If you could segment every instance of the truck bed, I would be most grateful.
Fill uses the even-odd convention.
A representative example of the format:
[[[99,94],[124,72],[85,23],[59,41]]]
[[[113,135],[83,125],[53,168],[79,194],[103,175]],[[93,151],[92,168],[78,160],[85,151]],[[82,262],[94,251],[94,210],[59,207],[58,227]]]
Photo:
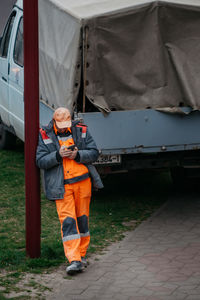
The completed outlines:
[[[200,112],[196,111],[190,112],[190,108],[181,108],[183,112],[182,114],[174,114],[157,111],[152,109],[131,111],[114,111],[106,116],[99,112],[89,113],[82,113],[78,115],[84,120],[84,123],[88,125],[89,129],[97,144],[97,146],[102,152],[102,154],[117,154],[140,153],[147,153],[173,151],[192,150],[200,149],[200,135],[199,131],[200,125]]]

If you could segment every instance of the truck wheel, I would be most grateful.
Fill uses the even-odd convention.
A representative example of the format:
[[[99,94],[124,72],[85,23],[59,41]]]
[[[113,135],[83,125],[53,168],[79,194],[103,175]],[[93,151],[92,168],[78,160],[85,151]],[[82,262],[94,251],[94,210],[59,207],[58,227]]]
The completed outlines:
[[[0,150],[5,149],[10,149],[14,148],[16,141],[16,136],[11,133],[5,129],[5,128],[1,120],[0,121]]]

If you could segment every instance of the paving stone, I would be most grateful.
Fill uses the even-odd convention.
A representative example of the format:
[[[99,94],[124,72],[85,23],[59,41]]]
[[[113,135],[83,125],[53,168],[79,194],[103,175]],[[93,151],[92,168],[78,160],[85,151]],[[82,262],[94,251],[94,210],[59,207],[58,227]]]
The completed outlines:
[[[145,253],[144,258],[150,258],[155,259],[161,255],[160,251],[159,253],[153,253],[151,252],[146,254]]]
[[[139,266],[135,267],[137,266],[133,266],[129,267],[129,271],[135,273],[139,274],[138,273],[138,272],[143,271],[147,269],[147,267],[143,265]]]
[[[161,300],[185,300],[187,296],[185,295],[186,296],[179,295],[181,296],[175,296],[177,297],[173,296],[172,298],[172,295],[162,295],[161,298]]]
[[[146,270],[146,271],[154,273],[157,273],[161,271],[162,269],[162,267],[153,265],[151,265],[147,267]]]
[[[154,279],[154,275],[152,274],[147,274],[149,273],[145,274],[139,274],[136,278],[139,280],[147,281],[148,283],[149,279],[152,280]]]
[[[117,293],[121,291],[121,287],[118,285],[119,286],[113,285],[112,286],[108,286],[107,290],[109,290],[107,291],[111,293],[112,291],[112,294]],[[130,287],[130,283],[129,285],[126,286],[129,287]],[[125,287],[124,285],[123,287]]]
[[[120,291],[120,293],[124,296],[131,296],[136,295],[140,288],[132,287],[127,288],[129,287],[125,288],[122,288]]]
[[[141,288],[137,291],[136,296],[151,296],[154,292],[153,291],[148,289],[149,288],[143,287]]]
[[[196,291],[197,286],[195,285],[185,285],[183,286],[179,286],[176,290],[177,292],[180,291],[187,294],[195,294],[199,293],[199,292],[198,288]]]
[[[200,250],[200,242],[194,242],[190,243],[190,246],[198,247]],[[196,227],[195,224],[194,226]],[[195,228],[194,227],[194,229],[195,229]]]
[[[145,296],[133,296],[129,297],[129,300],[145,300],[149,299]]]
[[[186,291],[186,292],[191,295],[199,295],[199,299],[200,297],[200,288],[194,288],[196,289],[192,289],[188,291]]]
[[[172,300],[173,299],[182,300],[186,298],[187,296],[185,293],[177,292],[176,291],[174,292],[170,295],[171,299]]]
[[[199,277],[192,276],[188,278],[184,283],[184,285],[194,285],[192,284],[196,285],[200,285],[200,277],[198,276]]]
[[[164,266],[163,267],[160,271],[159,273],[169,272],[173,272],[173,274],[178,273],[180,273],[180,268],[174,266],[170,264]]]
[[[181,268],[183,269],[179,270],[179,273],[185,275],[190,276],[196,272],[196,269],[185,268]]]
[[[134,265],[139,264],[138,260],[140,259],[136,256],[133,256],[131,252],[128,257],[123,257],[120,262],[123,263],[128,263],[133,262],[136,264]]]
[[[178,283],[183,282],[184,285],[184,282],[189,278],[186,276],[173,276],[169,278],[168,281],[169,282],[180,282]]]
[[[189,295],[184,299],[187,300],[199,300],[200,296],[198,295],[199,296],[195,295]]]
[[[91,285],[86,289],[84,290],[85,292],[88,291],[92,290],[97,291],[102,289],[102,285],[93,285],[95,284]]]
[[[83,295],[72,296],[68,295],[68,299],[71,300],[86,300],[86,297],[81,296]],[[61,298],[58,300],[65,300],[66,298],[65,297],[67,296]],[[91,296],[87,298],[90,300],[92,300],[92,296]]]
[[[161,297],[162,296],[170,296],[171,295],[173,291],[166,291],[162,290],[164,291],[155,291],[153,294],[153,295]]]
[[[157,273],[156,275],[155,273],[155,278],[158,282],[158,280],[164,282],[168,281],[170,277],[168,275],[164,275]]]
[[[131,251],[128,249],[121,249],[120,247],[117,251],[117,253],[121,256],[125,255],[123,254],[127,254]]]
[[[118,286],[122,288],[124,287],[128,287],[132,286],[131,281],[130,280],[126,280],[125,278],[125,281],[122,277],[121,279],[118,279],[113,282],[113,285]]]
[[[163,286],[163,283],[161,282],[149,282],[145,284],[145,287],[148,288],[150,286],[155,287],[153,286],[158,287]]]
[[[122,258],[122,257],[118,255],[114,255],[112,256],[111,256],[104,260],[104,262],[111,262],[115,263],[115,262],[119,263]]]
[[[162,283],[163,287],[164,287],[168,288],[172,290],[175,290],[181,285],[173,283],[169,282],[171,283],[167,282],[163,282],[165,283]]]
[[[161,286],[154,286],[150,285],[146,288],[149,289],[155,292],[163,292],[170,293],[173,291],[171,289]]]
[[[133,268],[127,263],[121,263],[115,267],[115,271],[118,272],[122,272],[125,271],[123,272],[130,270],[128,269]]]
[[[133,279],[135,280],[130,281],[130,284],[135,287],[143,287],[145,285],[145,281],[140,281],[142,280]]]
[[[121,293],[117,293],[119,294],[115,295],[115,298],[112,299],[119,300],[123,300],[121,299],[125,300],[129,300],[129,297],[131,296],[122,295]],[[100,299],[99,298],[99,300],[100,300]],[[103,299],[102,298],[102,300],[103,300]]]
[[[100,277],[96,282],[95,280],[95,284],[102,285],[105,283],[113,284],[114,280],[113,278],[107,279],[109,278],[106,278],[104,276]]]

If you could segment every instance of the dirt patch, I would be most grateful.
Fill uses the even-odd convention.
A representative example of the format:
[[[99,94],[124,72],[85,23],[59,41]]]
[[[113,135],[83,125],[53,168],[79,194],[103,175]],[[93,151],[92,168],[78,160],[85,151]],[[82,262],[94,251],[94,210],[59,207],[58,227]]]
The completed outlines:
[[[59,286],[63,284],[66,280],[74,280],[68,276],[67,276],[65,271],[66,265],[62,264],[60,267],[50,271],[40,274],[26,273],[22,274],[20,279],[19,281],[12,290],[12,291],[3,295],[7,298],[10,299],[17,297],[20,299],[45,299],[51,294],[55,291],[59,289]],[[11,273],[6,273],[5,271],[0,274],[1,278],[3,275],[4,277],[9,275]],[[2,287],[0,292],[4,293],[6,289],[6,287]]]

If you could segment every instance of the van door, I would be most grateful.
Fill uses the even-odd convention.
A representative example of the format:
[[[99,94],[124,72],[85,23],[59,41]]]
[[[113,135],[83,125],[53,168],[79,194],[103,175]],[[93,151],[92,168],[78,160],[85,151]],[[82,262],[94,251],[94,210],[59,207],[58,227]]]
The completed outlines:
[[[0,115],[2,120],[5,124],[9,126],[10,125],[9,116],[9,93],[8,89],[9,81],[9,68],[10,70],[9,57],[11,44],[12,34],[13,25],[15,20],[16,15],[16,11],[13,11],[10,16],[7,23],[1,40],[0,49]]]
[[[10,57],[10,63],[9,86],[9,100],[10,122],[11,125],[15,130],[16,135],[22,140],[24,140],[24,98],[23,94],[24,90],[24,71],[23,67],[24,63],[24,59],[23,36],[23,19],[22,12],[20,11],[17,18],[17,25],[13,33],[15,37],[12,41],[12,51]]]

